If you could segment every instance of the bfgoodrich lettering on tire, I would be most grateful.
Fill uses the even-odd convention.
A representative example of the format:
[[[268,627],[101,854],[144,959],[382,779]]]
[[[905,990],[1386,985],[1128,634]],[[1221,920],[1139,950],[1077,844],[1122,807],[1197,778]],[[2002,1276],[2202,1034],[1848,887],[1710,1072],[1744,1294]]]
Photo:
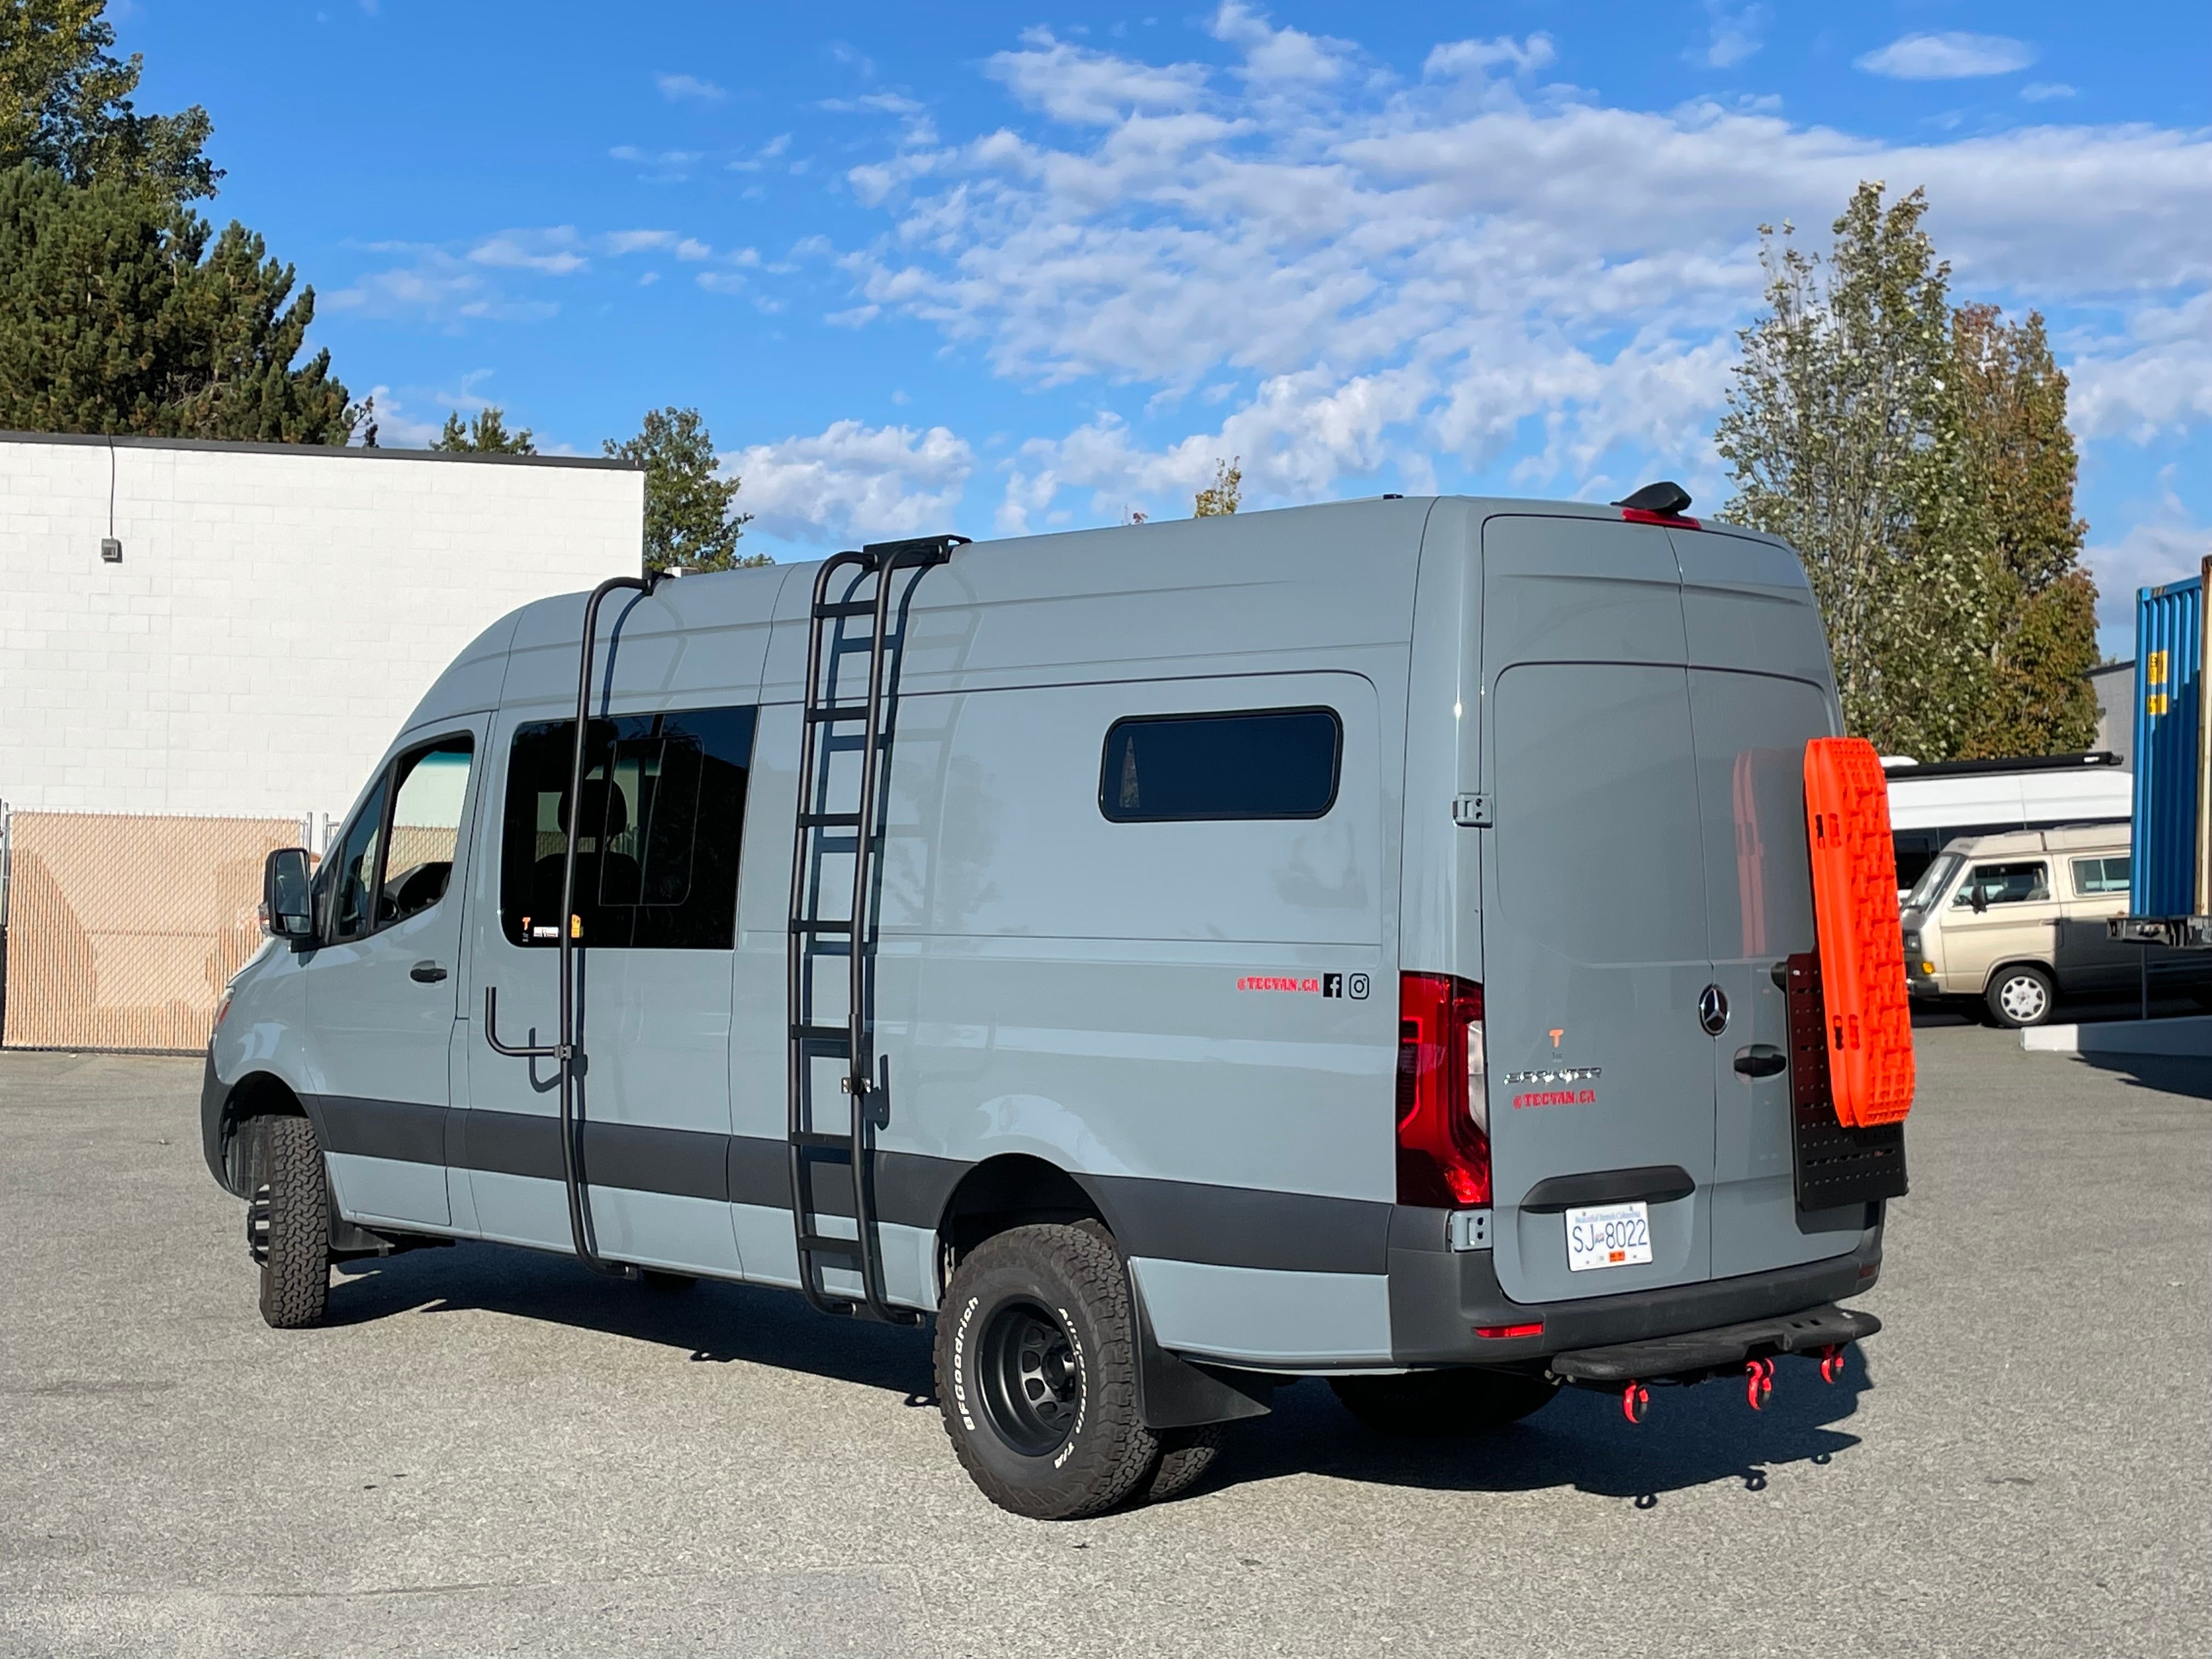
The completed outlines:
[[[328,1184],[323,1157],[311,1122],[304,1117],[279,1117],[266,1121],[265,1185],[249,1201],[248,1240],[260,1264],[259,1309],[266,1323],[276,1328],[296,1328],[319,1323],[326,1310],[330,1275]]]
[[[1012,1229],[986,1240],[962,1260],[940,1307],[934,1343],[938,1392],[945,1426],[961,1462],[986,1495],[1005,1510],[1036,1519],[1069,1519],[1097,1515],[1123,1501],[1156,1468],[1160,1441],[1140,1420],[1137,1402],[1135,1322],[1125,1270],[1112,1244],[1091,1229],[1034,1224]]]

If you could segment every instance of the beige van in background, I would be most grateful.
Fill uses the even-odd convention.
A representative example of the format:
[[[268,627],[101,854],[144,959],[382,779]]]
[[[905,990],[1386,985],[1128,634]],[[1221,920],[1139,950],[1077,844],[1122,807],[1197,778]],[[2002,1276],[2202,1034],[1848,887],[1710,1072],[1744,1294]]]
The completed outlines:
[[[1927,868],[1904,902],[1902,922],[1909,993],[1917,1001],[1978,997],[2000,1024],[2018,1028],[2050,1020],[2059,996],[2136,989],[2145,970],[2144,946],[2110,939],[2106,921],[2127,910],[2130,863],[2130,826],[2103,824],[1964,837],[1949,842]],[[2156,989],[2178,989],[2177,974],[2201,995],[2209,988],[2201,961],[2158,951],[2150,959]]]

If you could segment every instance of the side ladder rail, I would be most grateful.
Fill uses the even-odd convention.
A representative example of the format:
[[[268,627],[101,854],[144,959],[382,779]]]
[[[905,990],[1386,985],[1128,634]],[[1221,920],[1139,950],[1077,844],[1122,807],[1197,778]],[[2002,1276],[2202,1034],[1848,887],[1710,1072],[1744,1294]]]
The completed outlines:
[[[874,1082],[868,951],[872,921],[878,787],[890,738],[884,718],[893,586],[898,571],[919,574],[945,560],[964,538],[950,537],[877,544],[834,556],[818,570],[811,607],[787,948],[788,1030],[788,1161],[801,1291],[818,1310],[843,1316],[861,1311],[850,1299],[831,1296],[819,1279],[819,1258],[830,1255],[858,1261],[866,1310],[884,1322],[916,1323],[920,1316],[887,1301],[875,1212],[872,1141]],[[851,813],[832,811],[817,733],[824,725],[861,721],[860,799]],[[823,676],[826,635],[837,623],[866,617],[865,696],[858,706],[832,697]],[[819,939],[842,934],[848,970],[847,1022],[843,1030],[811,1021],[811,961]],[[822,1232],[811,1186],[814,1156],[842,1157],[849,1170],[856,1238],[848,1242]],[[846,917],[827,919],[812,912],[823,887],[817,874],[821,836],[827,830],[848,830],[852,836],[853,882]],[[810,1127],[811,1062],[842,1050],[848,1133],[842,1138]],[[872,601],[830,600],[830,582],[844,568],[876,582]]]

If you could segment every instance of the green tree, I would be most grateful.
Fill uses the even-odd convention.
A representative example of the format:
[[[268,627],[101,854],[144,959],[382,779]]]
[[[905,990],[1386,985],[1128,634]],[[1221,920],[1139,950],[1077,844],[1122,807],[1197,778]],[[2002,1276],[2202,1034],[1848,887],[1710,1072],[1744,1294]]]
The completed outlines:
[[[204,220],[131,180],[73,185],[56,168],[28,162],[0,173],[0,427],[19,429],[331,444],[347,442],[356,416],[344,386],[331,376],[328,350],[297,363],[314,312],[312,288],[291,298],[295,270],[268,257],[262,239],[234,222],[216,237]]]
[[[2094,582],[2079,562],[2087,526],[2074,514],[2076,453],[2066,421],[2067,379],[2052,360],[2041,315],[2032,312],[2022,324],[2008,324],[1994,305],[1967,304],[1954,314],[1954,377],[1963,404],[1968,489],[1990,530],[1997,589],[1984,698],[1965,751],[1976,756],[2030,755],[2081,750],[2094,740],[2098,710],[2087,673],[2097,665]]]
[[[1762,226],[1769,312],[1742,333],[1743,351],[1716,439],[1737,485],[1726,515],[1786,538],[1799,550],[1826,621],[1847,726],[1882,749],[1933,761],[1964,752],[1983,726],[1999,589],[1985,501],[1967,486],[1971,441],[1955,368],[1948,271],[1921,224],[1928,204],[1920,190],[1885,205],[1881,183],[1863,183],[1833,226],[1833,247],[1824,260]]]
[[[104,183],[142,185],[170,202],[212,196],[219,173],[202,154],[211,129],[205,110],[197,106],[170,116],[138,114],[131,100],[143,66],[138,54],[121,62],[110,54],[115,32],[102,16],[106,0],[0,0],[0,169],[29,161],[51,168],[73,184]]]
[[[650,571],[676,568],[707,571],[766,565],[773,562],[766,554],[742,556],[737,550],[749,515],[733,507],[742,481],[735,475],[722,477],[710,434],[696,409],[669,407],[647,412],[635,437],[622,441],[605,441],[605,453],[635,463],[645,468],[645,563]]]
[[[429,447],[434,450],[529,455],[538,453],[531,428],[507,429],[501,406],[489,405],[477,412],[471,422],[465,422],[457,412],[449,412],[440,434]]]
[[[1231,515],[1237,513],[1241,503],[1241,456],[1226,461],[1218,459],[1214,483],[1197,491],[1194,497],[1194,514],[1195,517]]]

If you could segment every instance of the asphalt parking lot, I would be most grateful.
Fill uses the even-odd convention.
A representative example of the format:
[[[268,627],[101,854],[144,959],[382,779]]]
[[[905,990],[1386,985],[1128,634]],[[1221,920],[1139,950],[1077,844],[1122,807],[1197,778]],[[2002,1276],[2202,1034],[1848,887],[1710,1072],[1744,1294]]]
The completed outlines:
[[[1492,1440],[1413,1449],[1373,1437],[1310,1382],[1234,1434],[1213,1478],[1185,1501],[1076,1524],[1040,1526],[991,1509],[957,1468],[932,1405],[924,1336],[819,1319],[794,1297],[715,1285],[674,1293],[593,1280],[568,1261],[476,1246],[415,1253],[341,1276],[326,1328],[277,1334],[258,1319],[237,1206],[209,1182],[197,1144],[197,1061],[32,1054],[0,1055],[0,1654],[15,1655],[602,1655],[1580,1654],[2184,1655],[2211,1650],[2212,1387],[2212,1063],[2152,1062],[2115,1071],[2020,1050],[2009,1033],[1952,1026],[1921,1032],[1922,1094],[1908,1133],[1914,1192],[1894,1206],[1883,1281],[1862,1303],[1887,1322],[1837,1389],[1788,1359],[1764,1414],[1729,1385],[1659,1393],[1641,1429],[1600,1395],[1571,1395]]]

